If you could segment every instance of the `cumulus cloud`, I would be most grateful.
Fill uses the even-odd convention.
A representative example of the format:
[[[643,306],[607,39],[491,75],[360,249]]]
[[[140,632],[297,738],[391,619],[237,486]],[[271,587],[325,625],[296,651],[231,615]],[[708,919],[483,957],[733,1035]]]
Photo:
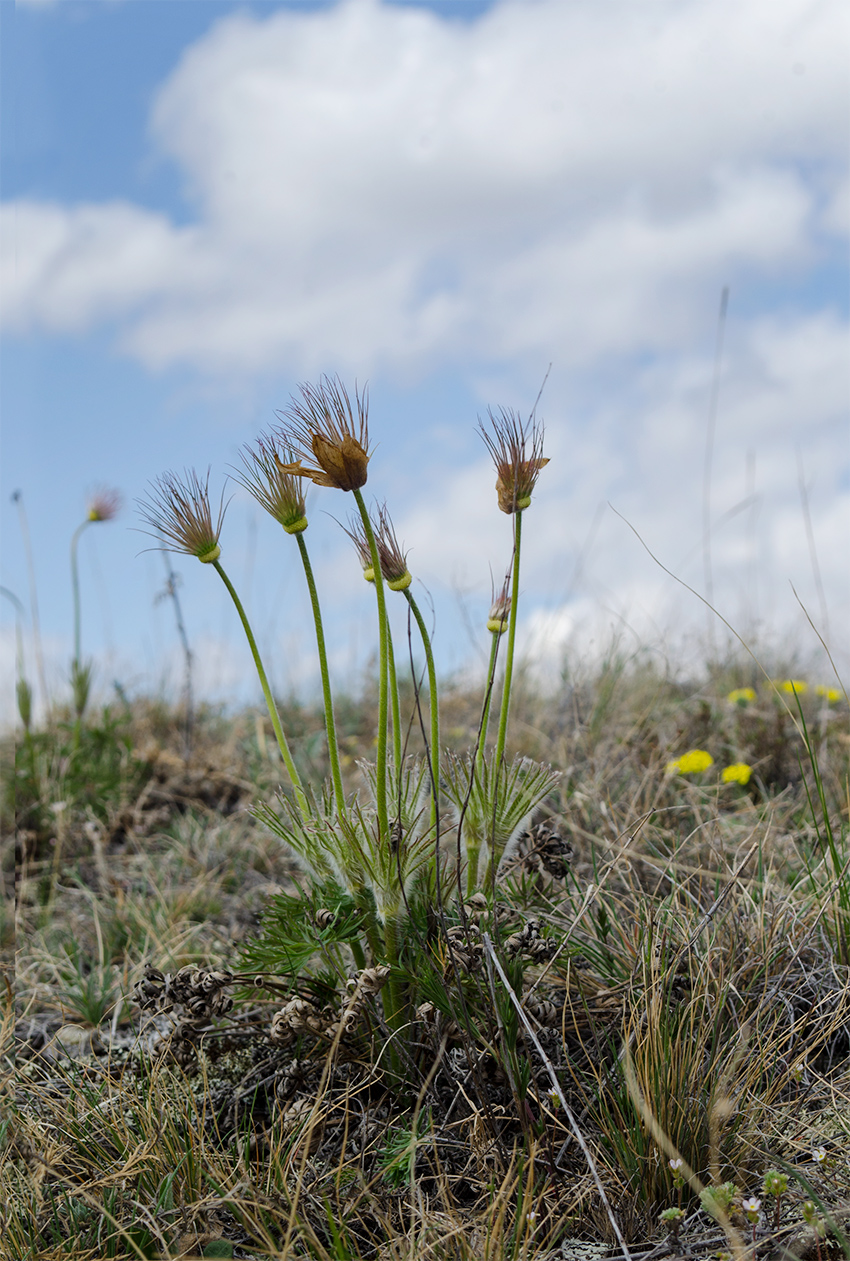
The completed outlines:
[[[838,0],[721,2],[661,0],[651,6],[504,2],[470,23],[447,19],[426,10],[351,0],[328,10],[228,16],[186,52],[157,97],[150,126],[155,147],[178,165],[196,218],[189,228],[125,203],[66,207],[22,201],[3,206],[4,324],[11,329],[83,330],[117,316],[125,348],[154,368],[185,362],[208,371],[309,370],[328,363],[358,371],[548,353],[571,367],[605,356],[682,347],[702,320],[707,295],[731,272],[773,276],[812,262],[827,235],[844,229],[847,80],[841,33],[847,22]]]
[[[672,570],[703,589],[702,491],[714,314],[722,284],[733,286],[710,489],[717,606],[755,630],[796,617],[790,579],[814,608],[818,600],[799,490],[799,460],[812,487],[811,525],[834,626],[850,610],[844,556],[850,510],[846,456],[847,316],[818,286],[845,259],[849,216],[847,7],[835,0],[654,0],[648,4],[505,0],[471,21],[372,0],[346,0],[332,8],[227,15],[187,50],[157,95],[149,124],[152,144],[182,175],[189,223],[123,201],[65,206],[21,198],[1,208],[3,327],[16,334],[114,328],[123,350],[153,370],[186,365],[210,377],[331,371],[384,378],[459,368],[484,399],[524,404],[532,378],[551,360],[556,365],[544,398],[549,456],[527,533],[524,581],[538,608],[523,633],[538,651],[598,622],[663,627],[702,618],[700,607],[656,567],[611,503]],[[491,564],[498,584],[510,548],[509,522],[497,533],[492,471],[482,459],[444,474],[425,500],[411,495],[397,521],[418,575],[434,585],[486,588]]]

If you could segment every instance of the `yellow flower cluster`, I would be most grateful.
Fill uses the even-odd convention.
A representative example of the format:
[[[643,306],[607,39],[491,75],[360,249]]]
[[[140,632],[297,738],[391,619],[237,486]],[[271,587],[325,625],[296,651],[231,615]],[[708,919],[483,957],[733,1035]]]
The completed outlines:
[[[713,764],[714,758],[706,751],[697,749],[686,752],[678,758],[667,763],[666,774],[697,774],[706,770]]]
[[[743,708],[756,700],[756,694],[753,688],[749,687],[745,687],[735,689],[728,694],[727,699],[730,703],[737,705]]]
[[[727,767],[722,771],[721,778],[723,783],[737,783],[741,785],[746,785],[750,780],[752,773],[752,767],[745,763],[736,763]]]
[[[841,700],[843,694],[840,688],[828,687],[824,685],[818,685],[815,690],[817,695],[823,697],[829,703],[835,703]]]
[[[802,696],[808,691],[809,685],[804,679],[790,679],[774,680],[774,686],[785,694]],[[750,687],[741,687],[733,690],[727,694],[728,702],[741,708],[745,708],[757,699],[755,690]],[[839,702],[844,696],[842,689],[819,684],[814,689],[816,695],[823,698],[830,704]]]

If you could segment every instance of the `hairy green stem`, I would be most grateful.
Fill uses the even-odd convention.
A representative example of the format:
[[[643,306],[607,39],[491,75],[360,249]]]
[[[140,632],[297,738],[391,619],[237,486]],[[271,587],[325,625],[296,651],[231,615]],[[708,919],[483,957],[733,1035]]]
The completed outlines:
[[[365,536],[369,544],[378,609],[379,635],[379,704],[376,765],[376,803],[380,841],[383,844],[390,844],[387,797],[387,738],[388,716],[388,629],[384,585],[377,546],[371,521],[361,491],[355,488],[353,492],[361,517]]]
[[[359,940],[355,937],[350,940],[349,945],[357,968],[362,971],[366,966],[366,960],[363,948]]]
[[[479,768],[484,756],[493,692],[495,688],[495,672],[499,642],[501,635],[497,630],[491,633],[492,640],[489,663],[486,678],[486,690],[475,762]]]
[[[311,817],[306,797],[282,728],[279,715],[253,633],[245,611],[235,589],[218,560],[214,560],[213,564],[225,585],[237,610],[248,640],[255,666],[263,691],[271,721],[283,760],[292,782],[294,792],[303,818],[307,821]]]
[[[384,1010],[387,1025],[394,1031],[399,1029],[405,1022],[406,1016],[404,990],[397,976],[399,948],[399,925],[397,916],[391,912],[384,915],[384,933],[385,957],[392,970],[386,982]]]
[[[440,745],[438,693],[434,659],[430,639],[427,628],[417,603],[409,588],[406,588],[404,592],[411,610],[417,623],[425,652],[429,679],[430,709],[430,724],[432,796],[432,825],[435,821],[439,789],[439,767]]]
[[[81,657],[81,607],[78,568],[78,545],[81,534],[91,522],[87,518],[77,528],[72,537],[70,548],[70,556],[74,619],[74,662],[79,664]]]
[[[337,811],[340,816],[345,814],[345,804],[335,725],[331,687],[321,612],[314,576],[302,532],[297,532],[296,537],[308,586],[313,612],[318,653],[322,680],[323,697],[329,757]]]
[[[480,842],[476,839],[473,844],[467,837],[466,851],[467,859],[467,898],[471,898],[478,888],[477,876],[479,864],[480,848]]]
[[[88,689],[83,674],[83,667],[81,659],[81,607],[78,565],[78,544],[82,533],[91,522],[87,517],[77,528],[72,537],[70,548],[70,556],[74,619],[74,653],[71,669],[71,679],[75,712],[74,737],[74,748],[79,749],[81,737],[82,718],[88,698]]]
[[[522,512],[518,510],[514,515],[514,545],[511,604],[509,618],[505,668],[497,742],[493,766],[495,778],[494,791],[498,789],[498,779],[505,748],[509,711],[518,605],[520,564],[521,530]]]
[[[395,774],[400,783],[402,755],[402,742],[399,697],[395,665],[393,643],[391,630],[388,625],[387,632],[388,664],[388,679],[391,701],[393,736],[393,754]]]

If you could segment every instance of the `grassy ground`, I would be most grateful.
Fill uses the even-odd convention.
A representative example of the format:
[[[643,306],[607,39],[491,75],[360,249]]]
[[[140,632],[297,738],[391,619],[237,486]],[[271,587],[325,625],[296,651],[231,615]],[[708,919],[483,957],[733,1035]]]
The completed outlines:
[[[80,735],[60,722],[3,747],[6,1005],[0,1126],[3,1254],[15,1260],[106,1257],[565,1258],[700,1256],[825,1258],[850,1253],[850,907],[847,701],[815,695],[814,678],[800,700],[731,664],[684,684],[643,663],[611,659],[593,679],[560,680],[545,699],[517,687],[511,725],[513,748],[562,772],[488,898],[441,898],[412,926],[399,957],[400,992],[409,995],[403,1032],[387,1027],[379,983],[355,966],[358,917],[332,887],[309,887],[283,842],[251,809],[274,801],[283,773],[267,719],[199,714],[188,759],[179,716],[157,705],[116,706],[90,715]],[[347,791],[365,791],[360,759],[371,756],[375,716],[367,702],[336,706]],[[283,717],[303,779],[318,784],[327,772],[321,714],[291,706]],[[480,698],[447,691],[441,704],[444,742],[460,750],[474,745]],[[692,749],[710,753],[714,763],[699,773],[668,765]],[[748,783],[722,782],[722,768],[743,763],[753,767]],[[728,692],[753,684],[755,699],[729,702]]]

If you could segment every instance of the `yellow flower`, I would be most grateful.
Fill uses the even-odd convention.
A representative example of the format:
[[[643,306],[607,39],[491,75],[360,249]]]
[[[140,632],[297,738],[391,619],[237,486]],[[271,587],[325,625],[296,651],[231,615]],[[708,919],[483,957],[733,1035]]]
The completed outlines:
[[[816,694],[826,699],[827,703],[835,703],[841,700],[842,694],[841,689],[830,687],[823,685],[818,685],[815,690]]]
[[[795,694],[802,695],[807,691],[808,685],[805,681],[793,679],[788,679],[781,682],[780,686],[783,691],[788,694]]]
[[[667,774],[697,774],[706,770],[713,764],[714,758],[706,751],[697,749],[689,751],[667,764],[666,769]]]
[[[756,700],[756,694],[753,688],[749,687],[744,687],[735,689],[728,694],[727,699],[729,702],[743,708]]]
[[[724,783],[737,783],[743,785],[747,784],[751,778],[752,770],[751,766],[745,763],[736,763],[727,767],[722,771],[721,778]]]

